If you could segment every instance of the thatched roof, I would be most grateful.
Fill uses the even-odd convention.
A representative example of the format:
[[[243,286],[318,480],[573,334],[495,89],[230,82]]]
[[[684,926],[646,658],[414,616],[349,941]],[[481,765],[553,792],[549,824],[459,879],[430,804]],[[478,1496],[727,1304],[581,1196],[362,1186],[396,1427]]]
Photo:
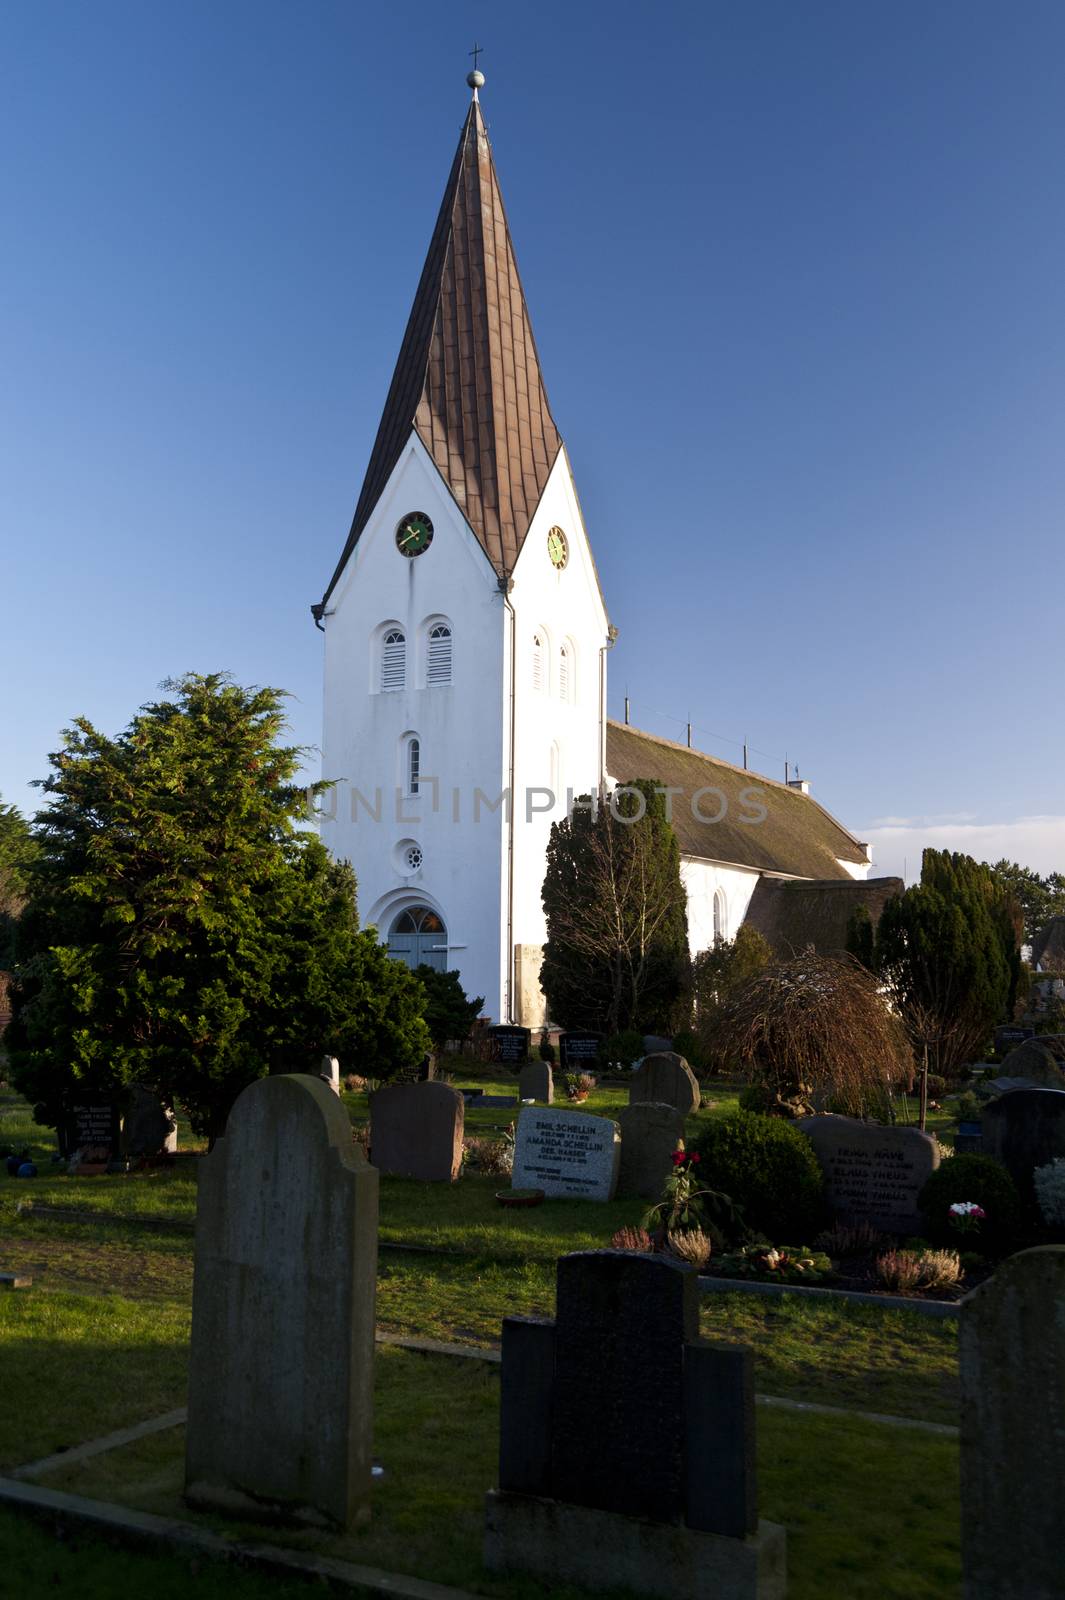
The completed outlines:
[[[802,878],[852,880],[841,860],[865,866],[869,858],[865,847],[810,796],[788,786],[681,745],[612,721],[607,723],[607,771],[618,783],[646,777],[683,793],[673,796],[673,823],[682,853],[717,862]],[[717,790],[696,800],[697,809],[710,818],[723,811],[720,821],[702,821],[692,810],[692,798],[704,789]],[[764,820],[752,821],[757,806],[765,809]]]
[[[1065,974],[1065,916],[1059,915],[1050,919],[1047,923],[1035,936],[1032,943],[1032,954],[1033,964],[1044,972],[1060,973]]]
[[[787,958],[812,946],[818,954],[829,955],[845,951],[849,919],[860,906],[865,906],[875,927],[888,899],[904,890],[902,878],[887,877],[862,881],[851,880],[811,881],[801,882],[762,878],[755,887],[745,920],[765,937],[778,955]]]

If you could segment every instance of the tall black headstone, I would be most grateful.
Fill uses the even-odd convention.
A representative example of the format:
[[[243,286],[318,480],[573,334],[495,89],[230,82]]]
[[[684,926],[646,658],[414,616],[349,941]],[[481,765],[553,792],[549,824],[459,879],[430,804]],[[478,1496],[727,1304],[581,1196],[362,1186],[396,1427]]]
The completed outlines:
[[[492,1059],[502,1064],[516,1067],[524,1063],[529,1057],[531,1030],[519,1026],[497,1025],[487,1030],[492,1044]]]
[[[604,1035],[588,1031],[567,1031],[559,1035],[559,1059],[561,1068],[577,1069],[584,1067],[593,1067],[597,1062]]]

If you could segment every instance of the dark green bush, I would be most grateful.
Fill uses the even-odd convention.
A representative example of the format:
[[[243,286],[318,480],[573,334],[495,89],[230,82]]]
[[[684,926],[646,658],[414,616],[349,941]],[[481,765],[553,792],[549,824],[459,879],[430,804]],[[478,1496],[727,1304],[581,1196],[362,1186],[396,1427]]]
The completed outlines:
[[[769,1238],[813,1237],[824,1221],[823,1174],[810,1142],[798,1128],[783,1119],[741,1111],[708,1121],[688,1147],[701,1157],[700,1180],[705,1187],[725,1191],[741,1209],[748,1228],[764,1231]]]
[[[957,1154],[946,1160],[927,1180],[918,1197],[918,1206],[925,1219],[928,1235],[936,1244],[949,1244],[957,1248],[981,1249],[988,1245],[995,1250],[1007,1249],[1015,1236],[1020,1217],[1020,1202],[1016,1187],[1007,1169],[991,1156],[975,1154]],[[962,1232],[950,1222],[949,1208],[954,1202],[976,1202],[987,1213],[986,1220],[973,1232]]]
[[[600,1049],[598,1064],[601,1070],[614,1070],[620,1067],[625,1071],[644,1055],[643,1035],[635,1030],[629,1030],[611,1035],[603,1041]]]
[[[693,1071],[700,1076],[707,1072],[708,1065],[705,1053],[696,1034],[689,1030],[677,1033],[673,1036],[672,1047],[674,1051],[684,1057]]]

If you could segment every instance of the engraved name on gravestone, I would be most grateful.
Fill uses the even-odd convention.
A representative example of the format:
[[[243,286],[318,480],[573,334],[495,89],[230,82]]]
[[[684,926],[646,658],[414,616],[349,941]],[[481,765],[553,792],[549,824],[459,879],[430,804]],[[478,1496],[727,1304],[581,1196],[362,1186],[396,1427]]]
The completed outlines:
[[[548,1196],[580,1197],[604,1201],[613,1198],[617,1181],[621,1144],[619,1126],[612,1120],[557,1108],[527,1108],[520,1113],[517,1126],[512,1181],[514,1188],[540,1188]]]
[[[888,1231],[914,1233],[920,1228],[917,1198],[928,1177],[939,1166],[940,1156],[935,1139],[915,1128],[883,1127],[836,1115],[820,1115],[799,1119],[797,1125],[810,1139],[825,1176],[827,1198],[835,1213],[852,1220],[864,1220]]]

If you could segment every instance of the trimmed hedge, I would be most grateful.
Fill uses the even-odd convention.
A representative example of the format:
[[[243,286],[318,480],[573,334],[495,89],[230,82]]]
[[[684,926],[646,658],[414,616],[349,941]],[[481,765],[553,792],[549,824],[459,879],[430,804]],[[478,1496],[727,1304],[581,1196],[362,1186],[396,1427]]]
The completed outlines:
[[[1017,1189],[1007,1169],[991,1156],[975,1153],[950,1156],[929,1178],[918,1195],[918,1206],[925,1218],[928,1237],[938,1244],[950,1244],[957,1248],[978,1248],[986,1243],[998,1248],[1006,1246],[1015,1233],[1020,1219],[1021,1207]],[[949,1217],[949,1205],[964,1201],[976,1202],[986,1211],[988,1217],[976,1233],[967,1234],[952,1226]]]
[[[761,1231],[774,1243],[791,1242],[814,1236],[824,1220],[823,1173],[810,1141],[796,1126],[782,1119],[740,1110],[708,1121],[688,1146],[701,1156],[700,1185],[726,1192],[743,1211],[748,1228]]]

